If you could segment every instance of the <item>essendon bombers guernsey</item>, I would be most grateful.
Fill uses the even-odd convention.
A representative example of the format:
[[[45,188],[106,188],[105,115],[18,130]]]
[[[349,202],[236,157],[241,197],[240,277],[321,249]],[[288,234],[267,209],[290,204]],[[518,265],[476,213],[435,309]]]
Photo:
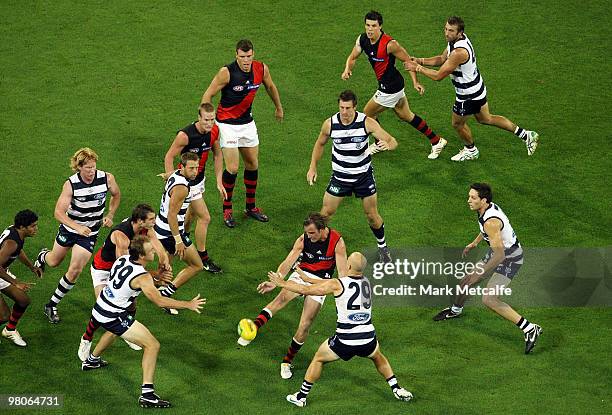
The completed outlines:
[[[190,185],[194,185],[199,183],[204,179],[205,171],[205,167],[209,153],[214,143],[219,138],[219,130],[217,125],[214,125],[211,131],[202,134],[196,127],[196,122],[195,122],[180,130],[188,136],[188,144],[181,150],[181,154],[189,152],[197,154],[200,158],[198,172],[198,174],[194,180],[190,181]],[[179,163],[178,168],[183,167]]]
[[[383,32],[376,43],[372,44],[365,33],[361,34],[359,38],[359,44],[362,50],[366,55],[376,75],[379,84],[378,89],[382,92],[389,94],[397,93],[404,88],[404,80],[400,73],[395,67],[395,55],[387,53],[387,44],[394,39]]]
[[[258,90],[262,83],[264,74],[264,63],[257,61],[252,61],[251,71],[247,73],[241,70],[237,62],[236,61],[226,66],[229,70],[230,78],[229,82],[221,91],[221,99],[216,111],[216,121],[224,123],[238,125],[250,123],[253,120],[251,111],[252,103]]]
[[[12,240],[16,242],[17,246],[15,250],[11,253],[8,259],[4,264],[0,264],[5,270],[10,266],[19,255],[22,249],[24,244],[24,240],[20,238],[20,237],[14,225],[11,225],[3,231],[0,235],[0,250],[4,242],[8,240]]]
[[[341,236],[336,230],[329,228],[329,235],[324,241],[312,242],[305,233],[304,236],[304,247],[302,251],[302,257],[299,267],[303,270],[315,275],[321,278],[328,279],[332,277],[336,266],[335,253],[336,246]]]
[[[112,242],[111,237],[114,232],[119,231],[125,234],[131,242],[135,235],[132,223],[130,218],[127,218],[113,228],[107,237],[102,247],[96,252],[92,265],[94,269],[109,271],[116,259],[116,245]],[[148,231],[145,229],[139,234],[145,235]]]

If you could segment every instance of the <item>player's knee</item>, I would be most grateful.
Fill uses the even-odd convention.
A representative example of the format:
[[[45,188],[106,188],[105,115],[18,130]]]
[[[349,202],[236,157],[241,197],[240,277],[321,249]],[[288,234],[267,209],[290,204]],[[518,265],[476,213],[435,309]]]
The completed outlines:
[[[484,125],[488,125],[492,124],[492,117],[490,116],[478,116],[480,117],[476,117],[476,119],[479,123]]]
[[[453,120],[452,122],[452,126],[455,130],[459,130],[463,128],[464,124],[464,122],[459,120]]]
[[[31,300],[27,295],[17,301],[17,303],[18,305],[23,308],[27,308],[31,303]]]
[[[490,295],[483,295],[482,300],[483,304],[489,308],[493,309],[497,306],[499,301],[498,301],[497,297]]]
[[[367,220],[370,226],[374,226],[379,225],[382,221],[382,219],[376,210],[373,212],[367,212],[366,215]]]
[[[77,267],[72,268],[74,267],[71,266],[66,273],[66,277],[71,283],[75,283],[77,280],[82,270]]]
[[[159,352],[160,348],[160,342],[155,338],[153,338],[144,344],[144,345],[146,348],[153,352]]]
[[[227,171],[231,174],[233,175],[237,174],[238,170],[238,163],[231,162],[227,163],[226,161],[225,170]]]

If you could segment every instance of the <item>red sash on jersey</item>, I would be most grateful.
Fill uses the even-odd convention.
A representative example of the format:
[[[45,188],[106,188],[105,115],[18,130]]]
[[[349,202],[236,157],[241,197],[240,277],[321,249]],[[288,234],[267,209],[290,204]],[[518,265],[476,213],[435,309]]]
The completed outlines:
[[[229,107],[224,107],[220,104],[218,105],[216,114],[217,120],[221,121],[231,119],[236,119],[241,117],[251,106],[257,92],[259,88],[255,88],[250,90],[240,103]],[[253,61],[251,69],[253,73],[253,85],[259,85],[262,83],[264,72],[264,66],[262,62],[257,61]]]

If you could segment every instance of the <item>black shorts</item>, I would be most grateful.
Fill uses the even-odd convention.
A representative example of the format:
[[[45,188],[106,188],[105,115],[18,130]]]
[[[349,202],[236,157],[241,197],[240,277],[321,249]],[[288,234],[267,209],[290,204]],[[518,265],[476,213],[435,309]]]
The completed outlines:
[[[118,336],[122,336],[133,324],[136,321],[133,315],[125,311],[122,315],[111,321],[106,323],[101,323],[101,326],[106,330]]]
[[[452,111],[456,114],[460,116],[467,116],[476,114],[480,112],[482,107],[487,103],[486,97],[479,100],[455,101]]]
[[[343,343],[338,340],[337,335],[334,335],[328,339],[328,344],[331,350],[339,356],[342,360],[346,361],[350,360],[353,356],[366,357],[371,355],[375,350],[377,346],[377,339],[376,337],[370,342],[366,344],[358,346],[349,346]]]
[[[523,249],[519,246],[504,249],[506,257],[494,270],[494,272],[502,275],[512,280],[516,275],[523,264]],[[486,255],[482,260],[485,264],[492,258],[493,254],[492,249],[489,249]]]
[[[97,235],[91,236],[83,236],[69,231],[63,226],[65,225],[60,225],[56,238],[56,242],[61,246],[70,248],[76,245],[80,246],[88,251],[92,254],[97,240]]]
[[[360,198],[364,198],[376,194],[376,184],[372,167],[368,171],[358,176],[358,179],[354,182],[347,182],[338,179],[333,172],[326,192],[333,196],[342,197],[350,196],[354,193],[355,197]]]
[[[166,250],[170,255],[174,255],[175,253],[175,239],[172,237],[167,238],[159,239],[161,243]],[[192,242],[187,234],[181,233],[181,237],[186,248],[187,248],[192,245]]]

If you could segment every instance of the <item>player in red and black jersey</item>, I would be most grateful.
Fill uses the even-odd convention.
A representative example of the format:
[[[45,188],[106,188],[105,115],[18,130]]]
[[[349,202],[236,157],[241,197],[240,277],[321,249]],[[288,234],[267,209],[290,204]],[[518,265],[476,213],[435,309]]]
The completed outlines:
[[[283,262],[278,266],[277,271],[282,277],[286,276],[300,260],[299,266],[309,277],[316,279],[331,279],[336,267],[339,275],[346,275],[347,265],[346,247],[343,239],[337,231],[327,226],[328,218],[318,213],[312,213],[303,221],[304,233],[296,240],[292,249]],[[281,365],[281,378],[288,379],[292,376],[291,363],[307,338],[311,324],[319,312],[326,296],[306,296],[299,325]],[[254,322],[259,330],[269,319],[299,295],[288,290],[283,289],[260,313]],[[258,285],[258,292],[264,294],[275,289],[275,285],[267,281]],[[289,276],[289,280],[302,284],[308,284],[301,280],[296,271]],[[237,339],[240,345],[245,346],[251,343],[242,338]]]
[[[251,113],[252,102],[262,83],[275,106],[275,116],[280,122],[283,118],[284,114],[278,90],[271,78],[268,67],[264,63],[253,60],[254,53],[252,41],[244,39],[239,41],[236,47],[236,60],[220,69],[203,95],[201,103],[211,103],[214,97],[221,91],[221,97],[217,110],[216,122],[219,128],[220,142],[225,163],[222,179],[226,194],[223,204],[224,224],[232,229],[236,225],[233,216],[232,196],[237,176],[240,158],[244,161],[244,182],[246,189],[246,205],[245,214],[261,222],[267,222],[268,218],[256,205],[255,196],[258,178],[258,156],[259,140],[256,126]]]
[[[27,292],[33,284],[20,281],[7,269],[17,258],[40,278],[42,274],[42,270],[32,264],[23,250],[25,238],[35,236],[38,231],[38,216],[30,210],[24,210],[17,213],[14,219],[14,224],[5,229],[0,235],[0,292],[15,301],[11,311],[0,294],[0,324],[8,322],[2,331],[2,336],[9,339],[18,346],[23,347],[27,345],[15,327],[31,302]]]
[[[222,181],[223,169],[223,156],[219,142],[219,129],[215,122],[215,113],[214,106],[209,103],[202,103],[199,108],[197,121],[178,131],[176,136],[164,159],[165,173],[160,175],[166,180],[175,172],[174,161],[177,156],[189,152],[195,153],[200,157],[198,173],[195,179],[189,182],[191,202],[185,219],[185,231],[189,233],[191,218],[194,213],[197,218],[195,237],[196,247],[203,263],[204,269],[212,273],[218,273],[222,272],[221,268],[214,263],[209,257],[206,245],[207,229],[210,222],[210,214],[203,197],[205,190],[205,168],[209,153],[212,149],[214,160],[214,167],[217,189],[224,201],[227,195]]]
[[[383,18],[381,14],[375,11],[370,11],[365,16],[365,32],[358,37],[352,51],[347,59],[344,71],[341,76],[343,80],[348,80],[352,74],[352,69],[361,53],[365,54],[370,62],[378,80],[378,88],[375,94],[368,102],[364,108],[364,113],[369,117],[377,119],[379,115],[388,108],[392,108],[397,116],[402,120],[408,123],[422,133],[429,139],[432,149],[428,159],[436,159],[447,143],[445,139],[434,133],[423,119],[411,111],[404,90],[404,79],[400,73],[395,67],[396,58],[403,62],[410,62],[410,57],[404,48],[394,39],[382,31]],[[415,72],[410,72],[413,86],[421,96],[424,92],[424,87],[418,82]]]

